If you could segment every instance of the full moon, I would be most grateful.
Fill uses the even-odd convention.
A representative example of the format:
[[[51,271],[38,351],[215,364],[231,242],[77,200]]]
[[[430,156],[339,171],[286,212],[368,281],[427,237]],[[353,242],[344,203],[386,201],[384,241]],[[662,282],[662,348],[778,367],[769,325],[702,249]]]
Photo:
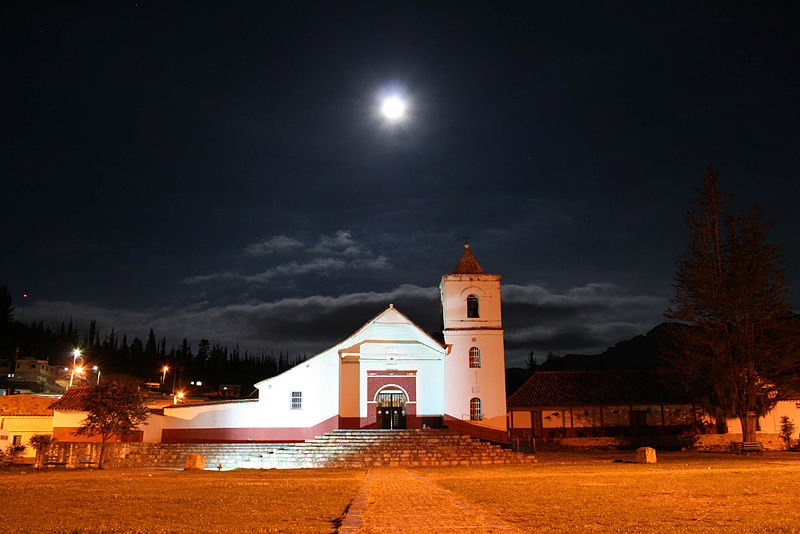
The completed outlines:
[[[392,122],[396,122],[402,119],[405,115],[407,106],[406,101],[399,97],[395,96],[391,96],[383,99],[381,106],[381,112],[386,119]]]

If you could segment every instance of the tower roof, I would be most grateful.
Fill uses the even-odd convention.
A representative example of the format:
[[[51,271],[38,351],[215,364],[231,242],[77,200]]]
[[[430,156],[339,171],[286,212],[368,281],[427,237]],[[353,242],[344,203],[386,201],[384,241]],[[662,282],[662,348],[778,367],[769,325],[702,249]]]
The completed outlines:
[[[464,251],[453,273],[454,274],[484,274],[484,272],[471,251],[469,244],[464,244]]]

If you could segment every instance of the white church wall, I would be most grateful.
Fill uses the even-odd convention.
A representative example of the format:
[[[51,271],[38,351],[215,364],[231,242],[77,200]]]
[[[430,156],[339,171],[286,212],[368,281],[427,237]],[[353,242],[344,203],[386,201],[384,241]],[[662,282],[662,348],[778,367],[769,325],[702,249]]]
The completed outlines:
[[[263,381],[256,385],[259,390],[259,404],[264,407],[264,425],[277,427],[306,427],[316,425],[331,418],[338,417],[339,407],[339,361],[336,346],[275,377]],[[292,392],[300,392],[300,408],[292,408]]]

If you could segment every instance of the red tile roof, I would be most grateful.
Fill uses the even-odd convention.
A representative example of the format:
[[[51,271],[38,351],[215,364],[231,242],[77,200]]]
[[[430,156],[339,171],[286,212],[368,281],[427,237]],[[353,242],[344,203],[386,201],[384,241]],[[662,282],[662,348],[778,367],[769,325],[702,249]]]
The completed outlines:
[[[0,415],[7,416],[52,416],[53,410],[49,408],[54,399],[51,397],[47,397],[30,394],[21,394],[0,397]]]
[[[534,373],[519,390],[508,399],[508,408],[605,405],[658,404],[692,404],[688,394],[680,389],[670,377],[664,373],[656,371],[549,371]]]
[[[466,244],[462,255],[453,273],[454,274],[484,274],[483,270],[472,253],[468,244]]]
[[[94,386],[74,386],[67,389],[63,396],[57,401],[50,406],[51,409],[61,411],[85,411],[89,394],[94,388]]]

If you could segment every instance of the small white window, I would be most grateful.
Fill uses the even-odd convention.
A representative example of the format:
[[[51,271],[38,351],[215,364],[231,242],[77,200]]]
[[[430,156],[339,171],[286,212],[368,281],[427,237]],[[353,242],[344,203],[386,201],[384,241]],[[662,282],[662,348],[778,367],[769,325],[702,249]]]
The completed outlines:
[[[291,409],[302,409],[302,391],[291,391]]]
[[[480,398],[475,397],[470,400],[470,420],[482,420],[481,402]]]
[[[479,347],[471,347],[469,350],[469,368],[481,368],[481,355]]]

